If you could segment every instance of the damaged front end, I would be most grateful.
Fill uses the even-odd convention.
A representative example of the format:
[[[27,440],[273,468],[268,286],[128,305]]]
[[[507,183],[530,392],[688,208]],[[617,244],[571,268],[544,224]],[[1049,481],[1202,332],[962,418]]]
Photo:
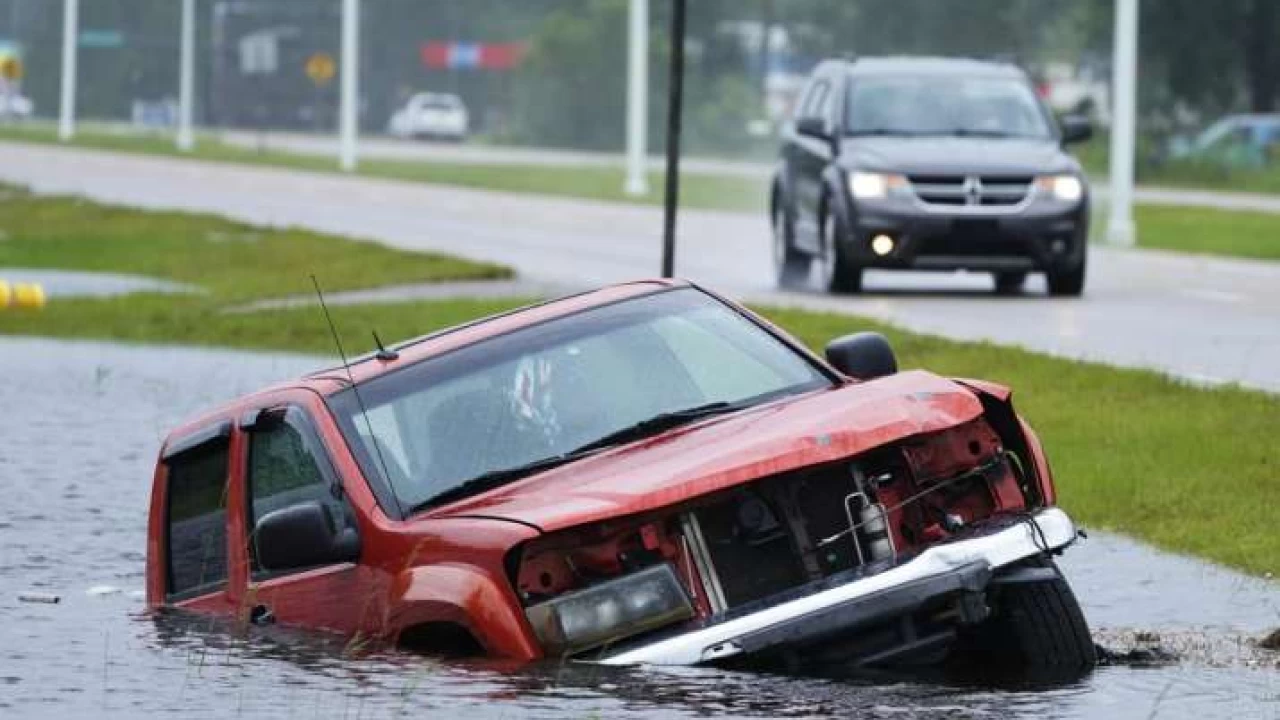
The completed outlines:
[[[510,559],[513,579],[530,625],[546,655],[617,664],[775,663],[792,670],[808,664],[857,668],[939,662],[976,637],[984,649],[1012,643],[1007,652],[1029,654],[1015,632],[1009,641],[1004,589],[1025,583],[1064,583],[1047,556],[1075,541],[1076,529],[1066,514],[1052,506],[1052,484],[1035,436],[1025,431],[1007,403],[982,393],[986,414],[946,430],[904,439],[852,457],[765,477],[661,511],[553,533],[526,544]],[[1091,656],[1071,660],[1082,672],[1093,665]]]

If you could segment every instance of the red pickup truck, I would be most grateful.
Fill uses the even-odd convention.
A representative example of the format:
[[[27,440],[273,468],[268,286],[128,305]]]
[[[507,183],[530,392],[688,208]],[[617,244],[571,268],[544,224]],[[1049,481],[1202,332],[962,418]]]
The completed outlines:
[[[1011,407],[1009,391],[997,385],[899,369],[885,338],[865,332],[834,340],[821,358],[745,308],[687,282],[648,281],[619,285],[521,309],[428,335],[236,400],[176,429],[164,443],[154,477],[149,523],[147,594],[149,605],[384,638],[424,652],[600,662],[861,668],[958,661],[968,667],[1001,668],[1049,679],[1077,679],[1095,665],[1094,647],[1078,603],[1050,558],[1077,539],[1076,527],[1056,503],[1042,444]]]

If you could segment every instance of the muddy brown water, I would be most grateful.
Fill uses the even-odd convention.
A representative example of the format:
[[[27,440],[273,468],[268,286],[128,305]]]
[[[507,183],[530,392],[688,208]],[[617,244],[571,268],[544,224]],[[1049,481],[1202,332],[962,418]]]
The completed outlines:
[[[205,620],[144,613],[142,599],[147,499],[155,454],[163,434],[180,419],[215,403],[327,362],[309,357],[9,338],[0,340],[0,708],[0,718],[137,716],[378,718],[387,717],[638,717],[775,716],[1111,718],[1280,718],[1280,657],[1253,644],[1280,623],[1280,584],[1149,549],[1123,538],[1098,533],[1068,552],[1063,564],[1100,643],[1116,652],[1142,651],[1071,686],[1041,691],[955,686],[928,681],[838,681],[699,669],[608,669],[586,666],[509,667],[492,663],[449,663],[392,652],[352,655],[340,640],[277,628],[244,631]],[[57,605],[19,600],[26,593],[57,595]],[[1163,656],[1161,663],[1134,662]]]

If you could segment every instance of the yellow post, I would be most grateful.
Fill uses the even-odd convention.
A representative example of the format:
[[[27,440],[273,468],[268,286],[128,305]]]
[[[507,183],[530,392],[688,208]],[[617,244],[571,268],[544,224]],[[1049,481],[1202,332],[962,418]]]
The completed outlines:
[[[21,309],[39,309],[44,307],[47,299],[43,288],[40,284],[32,283],[9,283],[0,279],[0,310],[8,308]]]

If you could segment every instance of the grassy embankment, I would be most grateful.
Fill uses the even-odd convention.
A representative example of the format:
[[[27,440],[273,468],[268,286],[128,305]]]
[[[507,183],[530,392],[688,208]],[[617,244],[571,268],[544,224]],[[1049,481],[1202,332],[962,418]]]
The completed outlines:
[[[1039,430],[1054,464],[1063,504],[1087,525],[1120,530],[1168,549],[1195,554],[1259,574],[1280,572],[1280,533],[1275,532],[1274,511],[1280,459],[1275,450],[1275,433],[1280,427],[1280,397],[1233,388],[1194,388],[1152,372],[1117,369],[980,343],[963,343],[902,331],[856,317],[764,308],[763,312],[816,348],[831,337],[859,329],[878,329],[891,336],[904,367],[924,367],[943,374],[990,378],[1016,387],[1018,407]],[[308,293],[310,272],[319,275],[330,291],[397,282],[499,276],[504,270],[449,258],[404,253],[361,242],[291,230],[263,230],[204,216],[130,211],[62,198],[36,198],[9,190],[0,195],[0,275],[4,266],[104,270],[138,273],[195,284],[207,292],[189,297],[146,294],[114,299],[56,299],[39,313],[0,312],[0,333],[211,345],[334,354],[327,327],[315,307],[232,313],[225,308],[259,298]],[[372,327],[388,340],[409,337],[514,305],[520,301],[483,299],[394,303],[333,308],[349,352],[367,351]]]
[[[664,179],[660,172],[650,173],[650,193],[637,199],[622,193],[622,169],[607,167],[565,167],[526,165],[490,165],[366,159],[361,162],[360,173],[371,177],[503,191],[656,205],[663,200]],[[1135,210],[1141,247],[1280,261],[1280,215],[1260,213],[1138,205]],[[163,156],[188,157],[200,160],[283,167],[336,173],[336,164],[332,158],[270,150],[264,152],[220,143],[212,137],[203,138],[191,156],[179,155],[168,136],[110,133],[88,129],[77,135],[77,146]],[[764,179],[686,172],[681,179],[682,208],[763,212],[768,190]],[[56,144],[54,129],[42,125],[0,127],[0,139]],[[1270,191],[1280,192],[1280,172]]]

